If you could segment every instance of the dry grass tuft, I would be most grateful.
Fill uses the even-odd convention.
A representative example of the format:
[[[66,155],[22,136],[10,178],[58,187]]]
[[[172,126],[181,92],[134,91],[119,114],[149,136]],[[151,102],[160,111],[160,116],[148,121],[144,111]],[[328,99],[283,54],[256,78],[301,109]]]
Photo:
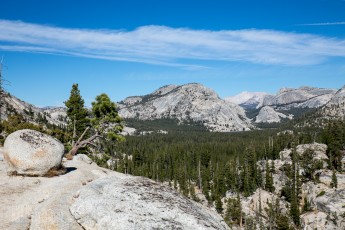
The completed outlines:
[[[68,160],[72,160],[73,159],[73,155],[69,153],[65,154],[66,159]]]
[[[60,167],[56,167],[49,170],[44,176],[45,177],[53,177],[62,175],[66,173],[67,171],[67,169],[62,165],[58,166]]]
[[[6,174],[9,176],[19,176],[20,174],[19,175],[17,171],[11,171]]]
[[[53,177],[62,175],[66,173],[67,173],[67,169],[62,165],[58,166],[60,167],[55,167],[49,170],[43,177]],[[24,174],[19,173],[16,171],[12,171],[7,173],[8,176],[16,176],[33,177],[40,177],[40,175],[36,175]]]

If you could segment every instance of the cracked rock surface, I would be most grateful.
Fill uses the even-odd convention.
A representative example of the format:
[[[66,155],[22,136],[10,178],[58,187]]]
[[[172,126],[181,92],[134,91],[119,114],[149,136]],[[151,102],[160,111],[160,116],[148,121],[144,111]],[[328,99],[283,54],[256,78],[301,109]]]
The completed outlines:
[[[160,228],[173,229],[228,229],[220,216],[215,212],[180,195],[168,187],[140,177],[129,176],[99,167],[95,163],[91,163],[85,155],[78,155],[71,161],[65,161],[64,165],[69,170],[66,174],[50,178],[40,177],[8,176],[5,167],[5,161],[0,161],[0,229],[12,230],[70,229],[74,230],[89,229],[149,229]]]
[[[70,210],[72,214],[85,229],[228,229],[225,223],[219,215],[203,206],[184,197],[171,188],[148,179],[137,177],[128,176],[124,177],[113,176],[100,179],[93,182],[82,188],[75,203],[71,206]]]

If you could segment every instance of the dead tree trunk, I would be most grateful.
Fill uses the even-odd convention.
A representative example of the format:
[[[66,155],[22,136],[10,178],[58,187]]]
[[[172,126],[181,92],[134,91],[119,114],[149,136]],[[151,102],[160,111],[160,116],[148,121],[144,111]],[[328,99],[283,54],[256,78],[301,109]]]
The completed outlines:
[[[76,153],[77,153],[79,149],[87,146],[88,145],[93,145],[93,141],[97,138],[98,138],[102,137],[97,133],[94,135],[84,140],[82,140],[89,128],[88,126],[84,131],[83,133],[66,156],[67,159],[71,160]]]

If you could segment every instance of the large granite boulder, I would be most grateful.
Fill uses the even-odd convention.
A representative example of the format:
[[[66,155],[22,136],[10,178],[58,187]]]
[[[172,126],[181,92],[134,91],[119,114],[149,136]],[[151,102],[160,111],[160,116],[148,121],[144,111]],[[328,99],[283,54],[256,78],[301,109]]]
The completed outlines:
[[[229,229],[219,214],[181,195],[171,188],[165,185],[157,183],[151,180],[140,177],[127,176],[122,178],[112,176],[99,179],[90,183],[83,188],[75,195],[76,201],[70,208],[71,213],[82,227],[87,230],[108,229],[185,229]]]
[[[331,222],[327,220],[327,214],[323,212],[314,211],[312,212],[308,212],[301,215],[301,225],[304,230],[324,229],[336,229],[336,226]]]
[[[0,147],[0,161],[3,161],[3,147]]]
[[[64,146],[57,140],[48,135],[33,130],[25,129],[14,132],[6,138],[4,145],[4,159],[8,166],[8,172],[15,172],[22,175],[39,176],[45,175],[49,170],[53,168],[57,168],[61,165],[62,157],[64,153]]]

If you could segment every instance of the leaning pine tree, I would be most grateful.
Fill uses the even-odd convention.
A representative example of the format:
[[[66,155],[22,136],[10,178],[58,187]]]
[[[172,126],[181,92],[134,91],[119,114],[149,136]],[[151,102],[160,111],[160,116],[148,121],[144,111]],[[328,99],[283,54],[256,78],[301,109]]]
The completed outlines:
[[[115,103],[111,101],[109,97],[105,94],[100,94],[102,95],[97,96],[95,102],[92,102],[92,112],[91,127],[87,127],[73,146],[68,154],[68,158],[72,158],[78,151],[81,148],[85,147],[89,145],[95,145],[95,139],[102,138],[111,142],[122,142],[125,138],[119,134],[123,128],[122,124],[122,120],[117,111]],[[84,138],[90,128],[93,135],[85,139]]]

